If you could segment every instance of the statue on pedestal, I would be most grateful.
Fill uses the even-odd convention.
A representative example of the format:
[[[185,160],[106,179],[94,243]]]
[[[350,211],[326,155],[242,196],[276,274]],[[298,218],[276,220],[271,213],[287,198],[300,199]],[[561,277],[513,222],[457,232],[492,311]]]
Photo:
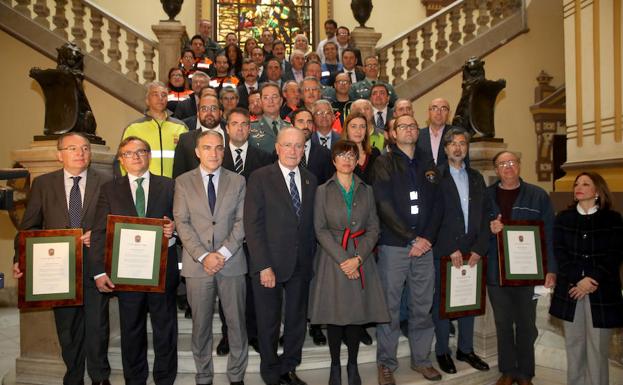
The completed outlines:
[[[501,90],[505,88],[506,82],[503,78],[496,81],[485,79],[484,61],[472,56],[463,66],[462,94],[456,110],[452,125],[462,127],[469,132],[472,136],[484,138],[495,138],[494,117],[495,103],[497,96]]]
[[[45,99],[45,112],[44,135],[38,135],[34,137],[34,141],[43,140],[55,140],[61,135],[68,132],[80,132],[86,135],[93,144],[105,144],[101,137],[96,136],[96,122],[88,100],[84,91],[83,84],[84,75],[83,70],[83,60],[84,56],[79,47],[72,43],[68,43],[57,49],[57,69],[41,69],[37,67],[31,68],[29,76],[37,81],[42,88]]]
[[[353,13],[354,18],[359,22],[359,26],[363,28],[368,28],[364,25],[369,18],[373,7],[371,0],[351,0],[351,9]]]

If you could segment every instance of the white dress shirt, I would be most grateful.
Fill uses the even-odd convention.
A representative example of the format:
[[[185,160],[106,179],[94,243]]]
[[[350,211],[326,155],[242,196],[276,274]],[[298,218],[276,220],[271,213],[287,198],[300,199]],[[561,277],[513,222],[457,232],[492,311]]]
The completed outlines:
[[[297,189],[299,194],[299,198],[302,204],[303,200],[302,191],[301,186],[302,188],[301,177],[299,167],[294,168],[296,169],[291,170],[282,165],[281,162],[277,162],[279,166],[284,178],[288,192],[290,192],[290,177],[289,173],[293,171],[295,174],[294,178]]]

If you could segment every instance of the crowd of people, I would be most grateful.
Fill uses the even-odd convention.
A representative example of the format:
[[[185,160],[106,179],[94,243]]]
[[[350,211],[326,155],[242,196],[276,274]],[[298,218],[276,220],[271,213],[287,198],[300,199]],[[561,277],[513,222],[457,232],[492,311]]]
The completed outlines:
[[[493,310],[498,342],[498,385],[530,384],[535,374],[536,306],[533,286],[501,286],[496,237],[508,220],[538,220],[544,223],[547,259],[545,287],[554,288],[550,314],[564,320],[569,384],[608,384],[608,344],[612,328],[623,326],[623,300],[619,272],[623,253],[617,243],[623,233],[622,216],[612,209],[612,198],[604,179],[594,172],[581,173],[574,184],[574,203],[556,217],[548,193],[520,178],[521,158],[512,151],[500,151],[492,160],[498,180],[487,187],[482,175],[469,164],[470,133],[448,124],[451,113],[449,101],[436,97],[428,106],[426,127],[419,128],[410,100],[400,99],[391,85],[379,80],[379,58],[365,57],[349,41],[349,29],[329,19],[324,24],[326,36],[313,50],[306,35],[297,35],[288,59],[285,44],[266,29],[259,42],[252,38],[239,43],[236,34],[228,34],[223,47],[212,40],[211,22],[204,19],[166,81],[147,85],[146,114],[125,128],[117,152],[112,181],[90,169],[91,147],[81,133],[67,133],[58,139],[58,158],[64,169],[35,178],[20,229],[82,228],[85,249],[84,306],[53,309],[66,372],[63,384],[84,384],[85,365],[93,384],[109,384],[108,341],[108,300],[114,292],[119,301],[123,374],[127,384],[145,384],[148,378],[146,321],[150,313],[155,358],[152,370],[155,384],[174,384],[177,371],[177,306],[183,307],[192,321],[192,349],[198,385],[214,383],[212,320],[218,310],[224,329],[215,353],[228,356],[227,377],[232,385],[243,385],[250,347],[261,354],[260,375],[267,385],[306,385],[296,373],[308,329],[315,345],[328,345],[330,357],[329,385],[342,384],[341,344],[347,347],[346,377],[349,385],[362,385],[357,365],[358,346],[374,342],[367,331],[375,327],[379,385],[395,385],[398,339],[403,332],[409,340],[411,369],[432,382],[443,378],[430,359],[433,339],[437,365],[444,373],[457,373],[449,343],[451,320],[440,317],[441,258],[448,255],[456,268],[487,259],[487,291]],[[165,293],[117,291],[104,266],[106,219],[109,214],[166,219],[163,233],[169,240]],[[456,359],[484,372],[490,366],[473,351],[474,316],[458,317]],[[21,279],[24,267],[14,264],[14,276]]]

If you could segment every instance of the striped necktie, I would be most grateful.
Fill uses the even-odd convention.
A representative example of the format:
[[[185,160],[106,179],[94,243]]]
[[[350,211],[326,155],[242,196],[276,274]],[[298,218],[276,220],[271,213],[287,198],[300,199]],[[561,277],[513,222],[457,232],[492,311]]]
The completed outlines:
[[[235,149],[236,155],[237,153],[234,164],[235,172],[239,174],[241,174],[244,168],[243,160],[242,159],[241,154],[243,150],[239,148],[237,149]]]

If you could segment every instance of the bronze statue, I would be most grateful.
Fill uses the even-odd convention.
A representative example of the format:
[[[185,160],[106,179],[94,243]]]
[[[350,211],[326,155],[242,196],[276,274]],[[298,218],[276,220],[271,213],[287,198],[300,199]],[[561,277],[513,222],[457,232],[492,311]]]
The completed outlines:
[[[366,28],[365,23],[369,19],[373,6],[371,0],[351,0],[351,9],[353,13],[354,18],[358,21],[361,27]]]
[[[455,116],[451,125],[462,127],[469,132],[472,136],[488,138],[495,137],[494,119],[495,101],[500,91],[505,88],[506,82],[503,78],[495,81],[485,79],[484,61],[472,56],[463,66],[462,95],[457,107]]]
[[[42,69],[35,67],[31,68],[29,76],[37,81],[42,88],[45,99],[45,119],[43,136],[35,136],[35,140],[54,140],[60,135],[71,131],[84,133],[92,143],[104,144],[105,142],[99,137],[95,135],[96,129],[96,122],[83,87],[84,74],[83,69],[83,60],[84,56],[78,47],[72,43],[68,43],[57,49],[57,69]]]
[[[183,0],[161,0],[162,5],[165,12],[169,17],[169,21],[175,21],[175,16],[177,16],[181,10],[182,4],[183,4]]]

